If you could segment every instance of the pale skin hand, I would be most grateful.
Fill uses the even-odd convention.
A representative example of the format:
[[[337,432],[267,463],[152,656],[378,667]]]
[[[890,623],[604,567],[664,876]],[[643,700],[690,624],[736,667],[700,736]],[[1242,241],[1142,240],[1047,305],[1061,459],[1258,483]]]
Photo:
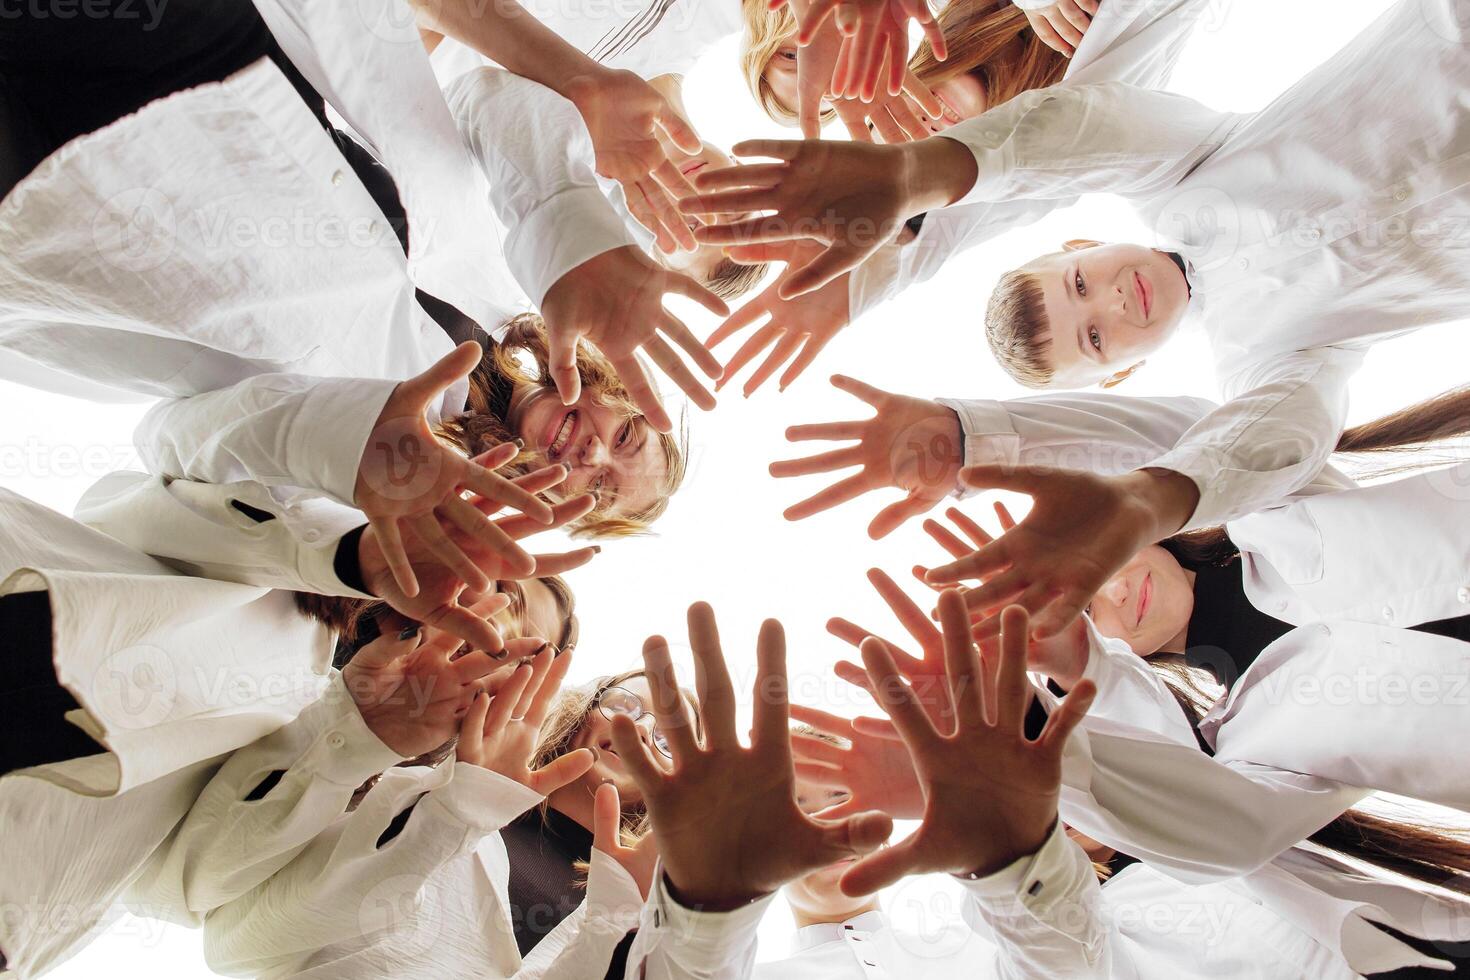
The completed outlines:
[[[1090,653],[1085,620],[1080,617],[1061,632],[1043,640],[1033,640],[1028,655],[1028,667],[1051,678],[1065,690],[1070,690],[1081,678],[1087,666]],[[932,519],[924,521],[923,530],[954,559],[963,559],[996,540],[987,531],[956,508],[949,508],[945,513],[954,526],[955,531]],[[991,617],[982,621],[975,631],[977,641],[991,640],[999,628],[999,618]],[[995,502],[994,507],[1003,534],[1015,527],[1017,523],[1003,503]],[[943,591],[943,587],[930,584],[927,580],[928,568],[916,566],[913,572],[919,580],[937,591]],[[960,539],[962,533],[969,542]]]
[[[1100,588],[1142,548],[1179,530],[1198,506],[1199,490],[1192,480],[1173,471],[1149,469],[1113,476],[1029,466],[980,466],[963,470],[959,478],[971,487],[1009,490],[1030,495],[1034,504],[1026,518],[999,539],[964,558],[930,570],[925,579],[935,586],[978,578],[984,583],[964,594],[967,606],[979,612],[1013,602],[1040,617],[1032,624],[1039,639],[1056,635],[1073,623]]]
[[[774,213],[697,228],[695,238],[704,243],[725,245],[810,239],[828,246],[820,255],[788,274],[780,293],[787,299],[820,288],[860,264],[881,246],[894,239],[911,216],[956,202],[976,183],[977,167],[972,151],[954,140],[941,138],[894,145],[876,145],[857,142],[753,140],[735,145],[735,156],[774,158],[774,163],[743,164],[697,174],[698,195],[679,201],[683,212],[696,215],[757,212]]]
[[[541,648],[528,663],[521,662],[494,695],[480,691],[464,716],[455,753],[458,761],[496,772],[545,797],[583,776],[596,761],[593,752],[581,748],[560,757],[538,770],[530,769],[541,727],[571,664],[569,651],[556,656],[548,644],[537,640]]]
[[[642,897],[646,899],[650,892],[659,855],[654,833],[647,833],[631,847],[622,844],[621,823],[621,804],[617,786],[611,783],[605,783],[598,787],[594,799],[594,848],[610,856],[627,871],[637,884]]]
[[[782,392],[800,376],[850,320],[849,277],[844,275],[818,290],[787,301],[780,296],[784,274],[729,317],[705,342],[709,350],[768,314],[770,319],[753,333],[729,360],[716,386],[717,392],[750,361],[770,347],[771,353],[743,386],[743,395],[747,398],[790,360],[778,383]],[[786,262],[788,270],[811,259],[821,248],[810,243],[794,242],[763,245],[740,246],[728,250],[732,258],[744,262]]]
[[[444,525],[457,526],[489,550],[501,556],[510,570],[523,574],[531,572],[534,562],[488,520],[487,516],[460,496],[467,489],[494,503],[513,507],[547,525],[553,519],[550,505],[492,470],[514,457],[514,446],[497,447],[480,463],[472,462],[439,441],[431,430],[425,415],[449,387],[470,373],[482,358],[480,345],[467,341],[421,374],[399,384],[386,401],[365,446],[357,474],[354,501],[378,537],[394,577],[405,596],[416,596],[419,586],[404,544],[405,532],[420,540],[440,562],[478,592],[491,584],[476,564],[446,533]]]
[[[700,408],[711,410],[716,401],[675,350],[675,344],[710,378],[720,377],[720,363],[683,323],[662,305],[665,295],[678,294],[695,300],[716,315],[725,316],[729,312],[725,302],[689,277],[658,265],[636,246],[626,246],[598,254],[564,275],[549,289],[541,307],[549,339],[549,368],[564,403],[571,405],[581,396],[580,378],[576,368],[577,342],[584,337],[596,345],[614,366],[636,405],[655,428],[668,433],[673,425],[638,357],[640,351],[674,381]]]
[[[1051,5],[1038,10],[1025,10],[1025,15],[1032,28],[1043,43],[1069,58],[1074,55],[1091,23],[1091,18],[1098,12],[1099,0],[1059,0]]]
[[[500,634],[490,622],[465,608],[463,600],[473,601],[488,588],[471,588],[458,571],[446,567],[433,549],[420,538],[409,539],[403,550],[418,589],[410,596],[399,585],[377,529],[369,525],[358,541],[358,562],[366,589],[405,617],[455,635],[480,650],[499,651],[503,645]],[[473,537],[462,526],[448,525],[441,528],[447,539],[465,555],[492,586],[494,581],[540,577],[561,574],[589,562],[598,550],[594,545],[562,553],[528,555],[529,571],[518,558],[513,569],[506,559],[506,548],[487,549],[478,536]],[[560,528],[585,516],[596,504],[592,495],[584,494],[551,507],[552,521],[549,525],[520,514],[493,520],[494,532],[512,543],[544,531]],[[557,465],[539,470],[514,481],[520,489],[535,494],[560,482],[566,475],[565,467]],[[484,498],[473,497],[463,501],[486,519],[500,508]]]
[[[907,25],[910,19],[920,24],[938,59],[947,57],[947,44],[925,0],[804,0],[793,7],[799,26],[797,44],[804,47],[818,43],[824,35],[841,34],[841,43],[835,61],[823,60],[823,67],[830,63],[830,73],[824,72],[821,91],[813,84],[810,93],[819,97],[827,92],[871,101],[880,90],[894,95],[900,91],[908,55]],[[807,89],[802,87],[802,115],[806,117]],[[772,7],[779,7],[784,0],[774,0]],[[834,23],[823,27],[830,16]]]
[[[909,875],[936,872],[989,875],[1038,850],[1056,825],[1062,754],[1067,738],[1084,717],[1096,690],[1085,681],[1052,713],[1038,740],[1027,739],[1023,726],[1032,694],[1026,671],[1029,618],[1018,606],[1004,610],[999,656],[982,660],[971,639],[969,614],[957,590],[950,590],[940,596],[946,678],[957,713],[952,727],[940,729],[914,700],[883,642],[874,638],[864,641],[862,653],[871,684],[908,750],[924,790],[925,809],[918,831],[904,841],[861,860],[844,874],[839,886],[849,895],[870,894]]]
[[[505,660],[479,651],[458,655],[461,639],[447,632],[421,629],[404,637],[397,633],[385,634],[360,649],[343,669],[343,680],[368,728],[387,746],[404,759],[415,758],[444,744],[458,731],[461,718],[476,696],[492,685]],[[505,604],[501,595],[484,599],[473,608],[473,613],[487,617]]]
[[[616,750],[645,798],[671,894],[686,907],[716,911],[732,909],[767,894],[799,875],[878,848],[892,832],[892,819],[882,814],[862,814],[838,821],[818,821],[802,812],[796,801],[789,734],[784,636],[778,622],[765,621],[758,640],[754,714],[750,748],[741,745],[736,728],[736,702],[711,608],[698,602],[688,612],[704,738],[697,740],[689,709],[676,685],[667,641],[652,636],[643,649],[657,720],[673,751],[673,766],[667,770],[652,758],[634,722],[625,715],[613,719],[612,734]]]
[[[918,820],[923,814],[923,793],[907,750],[896,737],[872,734],[855,726],[854,721],[812,708],[792,704],[790,717],[821,732],[846,740],[848,747],[841,747],[819,738],[793,732],[792,745],[797,777],[804,782],[848,792],[848,799],[822,812],[824,819],[836,819],[866,811],[880,811],[900,820]]]
[[[880,539],[912,517],[928,510],[955,490],[963,459],[961,426],[954,412],[936,402],[889,393],[840,374],[832,378],[832,385],[866,402],[877,413],[865,420],[799,425],[787,429],[786,438],[792,442],[812,440],[853,441],[857,444],[808,457],[772,463],[769,473],[778,478],[805,476],[857,467],[861,469],[785,511],[786,520],[801,520],[875,490],[892,487],[907,492],[904,499],[882,508],[867,529],[871,538]]]
[[[869,102],[851,98],[833,100],[833,107],[855,141],[872,142],[874,132],[885,143],[899,143],[924,139],[932,134],[928,124],[942,115],[943,105],[935,93],[910,70],[905,69],[902,92],[892,95],[882,91]]]

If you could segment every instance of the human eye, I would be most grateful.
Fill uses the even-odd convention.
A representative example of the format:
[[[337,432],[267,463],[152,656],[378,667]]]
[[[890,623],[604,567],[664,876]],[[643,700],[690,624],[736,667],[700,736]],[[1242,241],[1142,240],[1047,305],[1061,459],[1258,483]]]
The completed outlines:
[[[1079,296],[1086,296],[1086,282],[1079,268],[1074,276],[1074,285]]]
[[[1088,327],[1088,338],[1089,342],[1098,353],[1102,354],[1102,345],[1100,332],[1094,327]]]
[[[632,440],[635,428],[633,420],[631,419],[620,426],[616,433],[615,444],[615,448],[623,448]]]

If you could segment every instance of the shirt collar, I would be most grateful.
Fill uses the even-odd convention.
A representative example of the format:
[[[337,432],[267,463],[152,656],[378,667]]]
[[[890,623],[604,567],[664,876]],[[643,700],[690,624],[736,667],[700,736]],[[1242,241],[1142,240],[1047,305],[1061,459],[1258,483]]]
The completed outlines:
[[[888,928],[886,914],[880,911],[870,911],[859,914],[840,923],[820,923],[804,927],[796,931],[794,942],[794,952],[802,952],[826,944],[841,941],[848,931],[872,933]]]

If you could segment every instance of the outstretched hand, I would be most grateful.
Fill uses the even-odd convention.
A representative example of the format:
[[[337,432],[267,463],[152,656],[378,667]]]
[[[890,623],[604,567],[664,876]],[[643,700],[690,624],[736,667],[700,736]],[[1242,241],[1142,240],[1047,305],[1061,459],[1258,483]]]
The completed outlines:
[[[864,640],[862,654],[872,686],[910,753],[924,791],[924,813],[918,830],[906,840],[862,859],[845,873],[839,885],[848,895],[868,895],[908,875],[935,872],[972,875],[989,875],[1040,849],[1056,824],[1063,749],[1068,737],[1084,717],[1096,690],[1085,681],[1053,711],[1039,739],[1028,739],[1023,728],[1032,692],[1026,673],[1029,620],[1024,610],[1014,607],[1004,610],[999,655],[982,659],[971,639],[969,615],[957,591],[949,590],[940,597],[947,681],[956,712],[952,726],[939,728],[912,697],[882,640]]]
[[[832,385],[873,407],[875,414],[869,419],[793,426],[785,431],[788,442],[816,440],[857,443],[804,458],[774,462],[769,470],[773,477],[786,478],[828,473],[856,467],[860,469],[785,511],[786,520],[801,520],[876,490],[890,487],[906,491],[905,498],[882,508],[870,524],[867,533],[875,539],[885,536],[913,516],[927,511],[958,488],[957,478],[963,464],[962,429],[954,411],[935,402],[886,392],[841,374],[832,378]]]
[[[1043,43],[1069,58],[1073,56],[1091,24],[1091,18],[1098,12],[1099,0],[1057,0],[1049,5],[1039,9],[1023,11],[1032,28]]]
[[[794,877],[879,848],[892,831],[892,818],[874,813],[855,815],[839,821],[819,821],[803,813],[796,800],[788,718],[784,634],[776,621],[763,623],[758,643],[754,714],[750,747],[742,747],[736,729],[736,702],[711,607],[699,602],[689,610],[689,636],[695,659],[696,681],[704,738],[697,739],[691,713],[675,682],[667,641],[652,636],[643,649],[656,719],[672,750],[672,767],[667,770],[651,756],[633,721],[625,715],[614,719],[612,732],[615,748],[646,801],[671,894],[685,906],[715,911],[732,909],[772,892]]]
[[[838,52],[823,80],[824,92],[871,101],[880,91],[896,94],[900,91],[908,58],[908,25],[911,20],[919,24],[939,60],[947,58],[947,43],[926,0],[798,0],[793,6],[799,27],[797,42],[802,48],[814,45],[834,34],[841,38]],[[787,0],[773,0],[770,7],[777,8]]]

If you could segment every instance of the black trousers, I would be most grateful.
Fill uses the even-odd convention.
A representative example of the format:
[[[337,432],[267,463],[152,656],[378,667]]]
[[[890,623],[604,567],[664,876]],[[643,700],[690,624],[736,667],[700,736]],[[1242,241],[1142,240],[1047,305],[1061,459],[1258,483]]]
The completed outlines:
[[[3,652],[0,656],[0,776],[16,769],[98,754],[106,749],[64,718],[64,713],[79,707],[74,698],[57,682],[52,657],[52,620],[48,592],[27,592],[0,597],[0,634]]]

